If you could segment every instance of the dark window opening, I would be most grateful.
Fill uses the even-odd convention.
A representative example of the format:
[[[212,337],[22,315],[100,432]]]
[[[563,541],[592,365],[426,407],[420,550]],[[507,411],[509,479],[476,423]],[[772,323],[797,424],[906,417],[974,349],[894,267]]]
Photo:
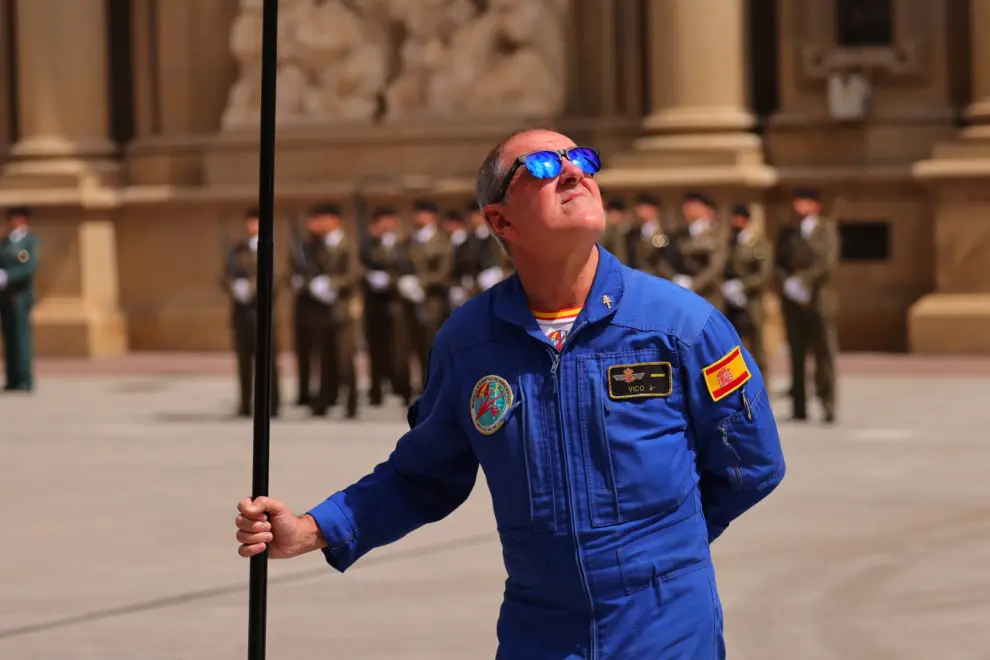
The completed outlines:
[[[135,129],[134,106],[132,16],[132,3],[128,0],[106,0],[108,27],[108,53],[111,135],[118,144],[124,146],[134,137]]]
[[[835,24],[836,28],[836,42],[839,47],[890,46],[894,41],[893,18],[893,0],[836,0]]]
[[[748,12],[747,16],[749,39],[749,85],[750,107],[760,120],[759,130],[763,128],[765,119],[777,111],[779,102],[778,83],[778,0],[752,0],[747,4]]]
[[[869,261],[886,261],[890,259],[891,248],[890,233],[890,224],[886,221],[848,221],[839,223],[840,260],[856,262]]]
[[[0,9],[6,10],[3,22],[4,28],[4,34],[0,34],[0,48],[4,49],[4,57],[0,58],[6,63],[6,77],[9,87],[9,92],[7,96],[8,135],[0,137],[0,142],[6,141],[12,144],[16,142],[19,136],[18,88],[19,84],[17,68],[17,51],[16,16],[15,2],[11,0],[5,3],[0,4]]]

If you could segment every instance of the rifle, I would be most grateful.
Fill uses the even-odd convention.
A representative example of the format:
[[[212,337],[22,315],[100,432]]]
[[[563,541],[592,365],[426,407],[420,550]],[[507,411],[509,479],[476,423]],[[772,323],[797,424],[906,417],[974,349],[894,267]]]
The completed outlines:
[[[218,218],[218,230],[220,234],[220,240],[225,266],[225,270],[224,274],[221,278],[221,286],[226,289],[230,281],[247,277],[245,270],[237,260],[235,254],[234,246],[227,231],[225,222],[223,218]]]
[[[314,276],[318,274],[316,267],[309,258],[305,248],[305,242],[302,235],[302,231],[299,225],[297,216],[288,219],[291,235],[291,251],[294,273],[306,276]]]

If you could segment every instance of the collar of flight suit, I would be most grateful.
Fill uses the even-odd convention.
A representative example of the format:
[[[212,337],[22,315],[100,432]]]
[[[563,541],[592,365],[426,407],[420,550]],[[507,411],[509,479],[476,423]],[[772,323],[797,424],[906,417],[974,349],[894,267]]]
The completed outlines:
[[[621,301],[624,286],[622,265],[617,258],[600,245],[595,245],[599,252],[599,260],[591,289],[578,316],[573,323],[575,330],[582,325],[596,323],[611,318],[615,313]],[[518,326],[534,337],[545,343],[549,341],[537,322],[531,310],[529,301],[516,272],[503,285],[495,290],[494,310],[497,315],[508,323]]]

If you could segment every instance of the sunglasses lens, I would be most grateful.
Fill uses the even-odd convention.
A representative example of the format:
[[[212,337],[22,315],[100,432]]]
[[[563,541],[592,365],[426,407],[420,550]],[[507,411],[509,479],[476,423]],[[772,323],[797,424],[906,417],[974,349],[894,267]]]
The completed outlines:
[[[570,160],[582,170],[586,174],[592,175],[597,173],[601,168],[600,159],[593,149],[582,147],[577,147],[569,151],[568,155]]]
[[[535,177],[541,179],[550,179],[559,175],[562,168],[560,157],[556,153],[550,152],[538,152],[530,154],[526,158],[526,166],[528,171]]]

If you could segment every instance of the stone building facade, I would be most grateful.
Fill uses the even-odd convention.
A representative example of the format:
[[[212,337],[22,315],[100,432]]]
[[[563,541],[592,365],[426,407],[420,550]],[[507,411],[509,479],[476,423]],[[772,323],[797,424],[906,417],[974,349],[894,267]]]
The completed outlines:
[[[796,186],[818,186],[839,223],[844,247],[838,274],[840,345],[846,350],[990,353],[990,33],[990,0],[421,0],[367,0],[359,13],[340,0],[281,0],[276,213],[290,214],[319,201],[407,204],[419,195],[461,205],[472,197],[474,171],[494,139],[524,123],[550,124],[602,149],[606,163],[600,184],[614,194],[653,190],[670,203],[688,189],[704,189],[721,202],[750,201],[772,235],[787,213],[789,191]],[[261,0],[0,0],[0,205],[32,204],[44,247],[35,320],[39,354],[109,355],[131,350],[214,350],[229,346],[226,297],[216,284],[221,264],[221,223],[256,201]],[[287,224],[276,228],[276,268],[287,266]],[[287,337],[288,295],[277,300],[281,342]]]

